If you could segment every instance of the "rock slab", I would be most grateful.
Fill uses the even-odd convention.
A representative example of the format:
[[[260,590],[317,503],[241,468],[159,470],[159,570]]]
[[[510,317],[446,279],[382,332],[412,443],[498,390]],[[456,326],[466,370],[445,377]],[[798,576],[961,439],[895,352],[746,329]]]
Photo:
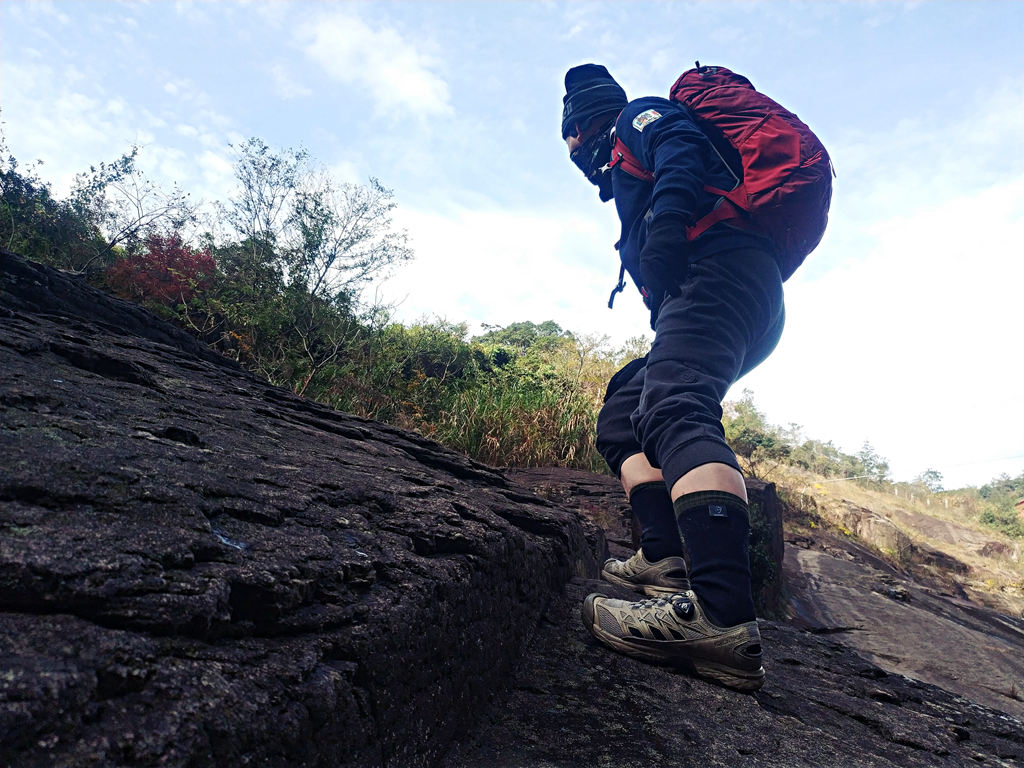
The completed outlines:
[[[0,255],[0,704],[0,764],[23,766],[259,765],[263,766],[430,765],[505,679],[554,595],[574,575],[595,574],[603,543],[596,527],[511,483],[503,475],[422,437],[317,406],[244,372],[138,307],[102,294],[70,276],[5,254]]]

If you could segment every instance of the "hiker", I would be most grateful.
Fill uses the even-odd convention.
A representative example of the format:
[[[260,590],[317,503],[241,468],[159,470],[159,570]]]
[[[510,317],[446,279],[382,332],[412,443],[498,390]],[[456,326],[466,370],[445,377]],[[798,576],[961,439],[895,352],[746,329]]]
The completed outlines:
[[[716,208],[722,195],[705,189],[730,190],[740,178],[683,105],[665,98],[645,97],[631,101],[603,65],[583,64],[566,72],[561,133],[573,161],[598,189],[601,201],[613,200],[622,225],[618,249],[623,271],[612,297],[624,287],[623,274],[628,273],[648,306],[655,337],[649,355],[628,364],[611,379],[597,425],[597,448],[619,479],[641,527],[640,548],[629,560],[608,559],[601,577],[653,597],[633,602],[590,594],[581,608],[585,625],[596,638],[618,652],[647,661],[674,664],[738,690],[755,691],[763,684],[760,637],[753,603],[748,552],[749,522],[746,489],[735,455],[725,441],[721,405],[730,385],[765,359],[777,345],[784,325],[783,278],[770,239],[720,220],[694,239],[687,241],[686,228]],[[627,171],[612,153],[613,142],[649,171],[645,179]]]

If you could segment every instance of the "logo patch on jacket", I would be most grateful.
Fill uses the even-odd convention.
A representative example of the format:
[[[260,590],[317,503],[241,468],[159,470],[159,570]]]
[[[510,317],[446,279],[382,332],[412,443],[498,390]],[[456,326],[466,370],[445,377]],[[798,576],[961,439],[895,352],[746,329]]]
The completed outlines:
[[[663,115],[654,109],[648,109],[635,117],[632,122],[633,127],[637,130],[642,132],[644,127],[658,119]]]

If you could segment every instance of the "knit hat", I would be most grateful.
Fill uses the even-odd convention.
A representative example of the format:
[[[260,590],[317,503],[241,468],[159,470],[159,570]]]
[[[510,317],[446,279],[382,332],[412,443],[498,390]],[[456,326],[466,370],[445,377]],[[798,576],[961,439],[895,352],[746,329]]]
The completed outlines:
[[[577,126],[584,127],[596,117],[608,113],[621,111],[626,105],[628,101],[624,90],[611,76],[604,66],[590,63],[574,67],[568,70],[565,76],[566,94],[563,98],[562,131],[562,139],[574,134]]]

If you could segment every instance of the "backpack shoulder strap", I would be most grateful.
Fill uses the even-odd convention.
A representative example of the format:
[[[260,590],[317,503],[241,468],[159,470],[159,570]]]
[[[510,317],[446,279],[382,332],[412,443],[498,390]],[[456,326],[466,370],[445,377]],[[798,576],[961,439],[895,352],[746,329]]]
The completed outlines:
[[[648,182],[653,182],[655,176],[644,167],[622,140],[616,134],[611,153],[611,159],[609,163],[609,168],[619,167],[627,173],[635,177]]]

